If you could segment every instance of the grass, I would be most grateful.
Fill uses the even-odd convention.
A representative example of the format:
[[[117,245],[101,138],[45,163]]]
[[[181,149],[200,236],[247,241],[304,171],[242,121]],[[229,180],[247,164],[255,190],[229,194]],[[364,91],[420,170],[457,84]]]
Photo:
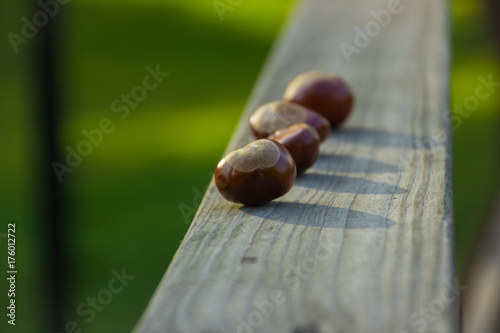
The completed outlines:
[[[116,127],[67,180],[71,217],[71,251],[77,259],[73,268],[73,283],[80,287],[72,292],[69,316],[82,324],[82,328],[91,331],[130,331],[145,307],[186,231],[192,215],[187,222],[178,205],[195,210],[199,203],[196,193],[202,192],[228,141],[259,71],[281,23],[287,13],[288,1],[281,1],[268,6],[263,3],[258,4],[265,15],[257,29],[250,29],[245,22],[250,16],[252,6],[238,8],[221,24],[213,8],[208,7],[201,11],[174,2],[138,4],[131,2],[119,6],[115,3],[76,2],[69,10],[64,49],[68,112],[64,122],[63,141],[74,148],[83,137],[81,130],[95,128],[103,116],[112,119]],[[104,288],[110,278],[110,270],[123,268],[136,277],[122,293],[88,324],[72,310],[90,295],[96,295],[100,288]],[[120,120],[110,109],[111,102],[142,82],[146,66],[156,67],[156,63],[171,74],[126,119]],[[92,17],[92,26],[88,22],[88,17]]]
[[[454,147],[453,151],[454,165],[454,188],[457,255],[459,276],[464,276],[468,265],[471,260],[475,246],[480,242],[481,233],[485,224],[489,217],[488,213],[494,202],[500,178],[498,171],[500,169],[499,148],[500,137],[497,129],[500,122],[500,91],[494,91],[488,99],[481,101],[477,109],[471,111],[469,117],[462,119],[461,124],[454,130]],[[491,74],[495,82],[500,80],[500,71],[498,59],[489,40],[488,33],[484,24],[486,7],[482,1],[473,1],[459,0],[454,2],[454,11],[455,23],[453,37],[454,54],[453,52],[452,105],[463,104],[467,96],[474,96],[476,88],[480,83],[477,77],[483,77],[487,79]],[[454,114],[458,116],[458,111],[454,108]]]

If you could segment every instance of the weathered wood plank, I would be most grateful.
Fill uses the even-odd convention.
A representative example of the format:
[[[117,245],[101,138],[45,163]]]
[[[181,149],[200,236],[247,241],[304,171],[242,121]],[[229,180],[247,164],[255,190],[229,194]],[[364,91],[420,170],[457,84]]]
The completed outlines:
[[[394,1],[304,0],[299,3],[264,69],[227,152],[252,141],[247,122],[252,111],[262,103],[280,99],[287,84],[298,74],[313,69],[327,70],[339,74],[351,84],[357,94],[357,104],[353,116],[341,130],[334,132],[322,148],[320,159],[314,168],[298,178],[295,188],[281,199],[261,207],[249,208],[225,202],[212,183],[188,232],[147,310],[136,328],[136,332],[402,332],[454,332],[458,330],[457,303],[453,285],[455,277],[453,208],[451,174],[451,134],[448,120],[449,56],[447,17],[447,2],[438,0],[401,1],[397,13],[348,63],[340,48],[342,42],[354,45],[355,27],[363,28],[374,19],[370,12],[385,9]]]

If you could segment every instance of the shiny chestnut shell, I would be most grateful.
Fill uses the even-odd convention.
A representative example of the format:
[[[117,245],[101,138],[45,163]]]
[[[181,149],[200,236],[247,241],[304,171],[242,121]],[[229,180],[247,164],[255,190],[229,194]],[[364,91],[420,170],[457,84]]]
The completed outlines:
[[[296,103],[317,112],[325,117],[329,122],[333,129],[346,120],[350,114],[354,104],[354,96],[352,90],[341,78],[330,73],[318,71],[312,71],[300,75],[293,80],[287,88],[284,95],[284,100]]]
[[[216,186],[223,197],[229,201],[250,206],[260,205],[282,196],[288,192],[294,184],[296,176],[296,168],[294,160],[288,151],[283,145],[276,141],[267,139],[262,139],[253,142],[246,146],[230,153],[220,161],[216,169],[214,177]]]
[[[318,113],[300,105],[284,101],[277,101],[265,104],[258,108],[250,118],[250,126],[253,133],[256,138],[265,138],[278,130],[289,127],[295,124],[302,123],[306,123],[312,126],[319,134],[321,142],[325,141],[330,134],[331,128],[329,121]]]
[[[274,140],[275,140],[281,143],[291,154],[295,162],[297,170],[297,173],[302,173],[313,165],[319,159],[320,138],[316,130],[308,124],[303,123],[299,124],[296,124],[284,129],[277,131],[268,138]]]

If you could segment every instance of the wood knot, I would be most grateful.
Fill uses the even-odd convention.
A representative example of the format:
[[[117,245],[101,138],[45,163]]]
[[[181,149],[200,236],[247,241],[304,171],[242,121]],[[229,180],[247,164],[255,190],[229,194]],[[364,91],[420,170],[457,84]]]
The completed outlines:
[[[292,333],[318,333],[318,332],[315,326],[308,326],[306,327],[297,327],[293,329]]]
[[[255,263],[257,261],[257,257],[244,257],[241,259],[241,263]]]

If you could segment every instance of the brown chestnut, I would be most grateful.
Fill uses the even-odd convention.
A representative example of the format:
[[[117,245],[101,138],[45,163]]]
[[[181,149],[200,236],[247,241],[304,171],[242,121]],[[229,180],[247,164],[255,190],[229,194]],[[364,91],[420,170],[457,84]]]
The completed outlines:
[[[267,138],[275,140],[282,144],[291,154],[295,162],[297,170],[297,173],[301,173],[313,165],[318,160],[319,156],[320,139],[316,130],[308,124],[302,123],[293,125],[285,129],[279,130]]]
[[[296,103],[317,112],[327,118],[333,129],[345,121],[351,112],[354,102],[354,96],[350,87],[339,77],[326,72],[316,71],[312,71],[300,75],[293,80],[287,88],[284,95],[284,99],[291,102]]]
[[[291,189],[294,184],[296,176],[296,167],[293,158],[285,147],[277,141],[266,139],[262,139],[253,142],[242,148],[234,151],[230,153],[221,160],[217,166],[215,173],[215,183],[219,191],[224,198],[231,202],[240,203],[251,206],[260,205],[284,195]]]
[[[298,123],[306,123],[312,126],[319,134],[321,142],[325,141],[329,136],[331,129],[328,120],[319,114],[311,110],[300,105],[283,101],[277,101],[269,103],[263,105],[257,109],[250,119],[250,126],[252,131],[256,138],[265,138],[267,137],[276,131]]]

